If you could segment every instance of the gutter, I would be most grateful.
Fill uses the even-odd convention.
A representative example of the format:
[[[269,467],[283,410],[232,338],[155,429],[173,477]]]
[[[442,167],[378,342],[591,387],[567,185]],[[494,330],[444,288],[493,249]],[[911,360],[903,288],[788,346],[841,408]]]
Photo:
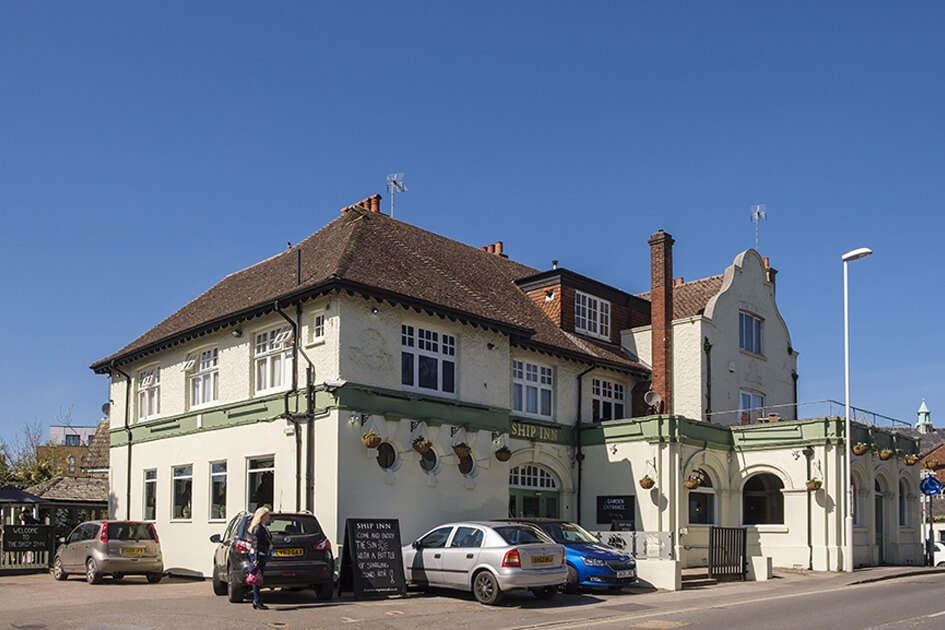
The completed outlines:
[[[127,437],[127,459],[126,482],[126,518],[131,521],[131,495],[132,473],[131,465],[132,459],[132,432],[130,428],[130,406],[131,384],[131,377],[115,365],[114,359],[111,364],[110,369],[122,375],[126,380],[125,404],[124,413],[124,427]]]

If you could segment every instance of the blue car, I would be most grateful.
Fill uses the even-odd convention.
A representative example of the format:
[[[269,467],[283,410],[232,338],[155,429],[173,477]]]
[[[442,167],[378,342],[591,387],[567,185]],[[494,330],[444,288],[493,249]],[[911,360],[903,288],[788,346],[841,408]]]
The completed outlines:
[[[538,527],[556,542],[565,546],[568,571],[568,580],[564,590],[568,592],[576,592],[579,586],[604,586],[614,590],[618,590],[637,581],[636,563],[632,556],[614,547],[602,543],[594,536],[575,523],[554,519],[521,518],[513,520],[532,524]]]

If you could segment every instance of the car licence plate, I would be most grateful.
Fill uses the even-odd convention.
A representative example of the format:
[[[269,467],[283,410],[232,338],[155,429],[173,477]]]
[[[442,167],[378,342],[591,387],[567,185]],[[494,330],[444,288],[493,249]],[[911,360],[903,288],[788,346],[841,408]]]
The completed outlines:
[[[630,570],[625,570],[621,571],[617,571],[615,576],[619,579],[627,578],[631,578],[635,576],[634,571]]]
[[[279,557],[296,557],[304,555],[304,550],[301,548],[285,548],[281,549],[274,549],[274,556]]]
[[[554,559],[553,555],[536,555],[532,557],[532,565],[547,564],[551,564]]]
[[[144,549],[139,547],[135,547],[131,548],[122,548],[122,555],[141,555],[144,553]]]

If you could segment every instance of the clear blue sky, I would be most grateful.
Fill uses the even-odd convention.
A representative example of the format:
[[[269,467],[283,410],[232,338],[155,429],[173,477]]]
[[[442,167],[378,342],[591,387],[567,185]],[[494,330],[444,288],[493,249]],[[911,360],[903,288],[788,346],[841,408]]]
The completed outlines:
[[[59,408],[73,406],[73,423],[94,425],[106,396],[105,378],[91,374],[88,365],[120,348],[226,275],[279,252],[335,218],[340,208],[380,191],[389,172],[405,171],[409,190],[397,200],[397,218],[476,246],[502,239],[511,258],[544,270],[557,258],[565,267],[635,293],[649,289],[648,235],[662,228],[674,235],[676,274],[692,279],[719,273],[755,241],[748,207],[767,203],[760,249],[778,270],[778,301],[799,352],[800,400],[843,399],[841,253],[865,245],[877,253],[853,267],[854,403],[911,422],[924,396],[938,426],[945,426],[945,331],[936,314],[945,310],[941,261],[945,167],[945,2],[592,2],[398,2],[5,2],[0,5],[0,184],[3,347],[0,436],[9,439],[26,420],[54,421]]]

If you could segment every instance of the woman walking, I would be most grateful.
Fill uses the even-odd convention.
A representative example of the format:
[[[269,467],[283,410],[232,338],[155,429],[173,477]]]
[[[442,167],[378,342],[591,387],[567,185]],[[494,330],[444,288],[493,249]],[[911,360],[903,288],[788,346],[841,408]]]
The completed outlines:
[[[251,555],[251,559],[261,576],[265,569],[266,563],[271,547],[271,536],[266,526],[270,520],[270,510],[265,507],[260,507],[255,512],[249,527],[250,534],[255,538],[255,549]],[[253,584],[253,608],[265,610],[269,608],[261,602],[259,584]]]

